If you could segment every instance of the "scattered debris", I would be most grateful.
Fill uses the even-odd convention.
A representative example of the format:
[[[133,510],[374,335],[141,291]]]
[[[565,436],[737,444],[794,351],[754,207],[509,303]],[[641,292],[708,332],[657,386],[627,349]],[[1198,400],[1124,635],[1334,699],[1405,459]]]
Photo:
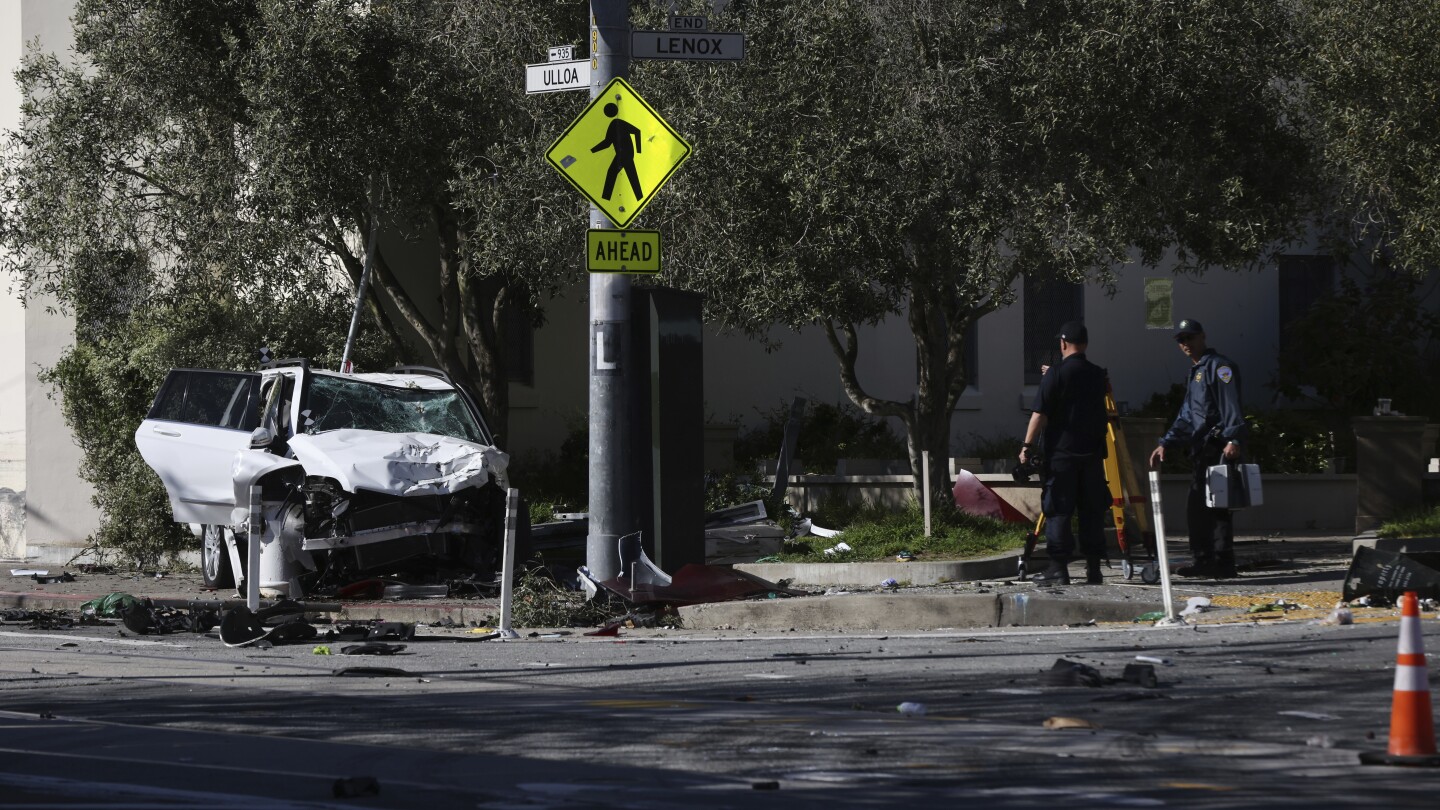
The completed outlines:
[[[1353,612],[1346,606],[1344,602],[1339,602],[1331,612],[1324,618],[1320,620],[1319,624],[1327,626],[1334,626],[1349,625],[1353,624]]]
[[[1158,688],[1159,684],[1153,664],[1127,664],[1122,674],[1121,681],[1150,689]]]
[[[1172,666],[1172,661],[1167,658],[1144,655],[1136,655],[1134,659],[1138,662],[1167,666]]]
[[[927,712],[927,707],[924,703],[914,702],[903,702],[898,705],[897,710],[900,714],[908,716],[924,716]]]
[[[1340,720],[1341,718],[1335,715],[1323,713],[1298,710],[1289,710],[1277,712],[1282,716],[1291,716],[1320,721],[1331,721]]]
[[[205,633],[221,624],[217,609],[200,607],[181,607],[157,604],[148,597],[127,605],[123,610],[122,619],[125,626],[138,635],[155,634],[162,635],[180,632]]]
[[[388,644],[381,642],[367,642],[362,644],[346,646],[341,649],[341,655],[380,655],[387,656],[396,654],[406,649],[406,645],[400,644]]]
[[[1051,669],[1042,673],[1040,680],[1043,685],[1052,686],[1083,686],[1093,688],[1103,686],[1104,680],[1099,671],[1087,665],[1062,658],[1056,660]]]
[[[354,777],[337,779],[333,785],[332,790],[333,798],[352,798],[372,796],[378,796],[380,792],[380,785],[375,777]]]
[[[851,546],[842,541],[831,547],[824,549],[823,553],[828,556],[834,556],[840,554],[847,553],[853,550]]]
[[[326,645],[317,645],[312,650],[312,655],[320,655],[327,656],[332,655],[332,651],[330,647]]]
[[[1131,623],[1138,623],[1155,622],[1167,618],[1163,611],[1152,611],[1140,615],[1133,619]]]
[[[75,577],[72,573],[62,571],[59,575],[52,575],[37,573],[31,575],[31,578],[38,584],[57,584],[77,581]]]
[[[1100,726],[1082,718],[1059,716],[1053,716],[1046,719],[1043,723],[1043,728],[1052,730],[1073,729],[1098,729]]]
[[[1368,594],[1382,596],[1392,601],[1406,591],[1414,591],[1422,598],[1440,599],[1440,570],[1430,567],[1407,555],[1362,546],[1357,548],[1344,584],[1342,600],[1350,602]]]
[[[338,677],[409,677],[410,673],[397,668],[366,666],[358,666],[356,667],[345,667],[334,670],[331,675]]]
[[[880,583],[880,587],[885,588],[898,588],[899,582],[893,577],[891,578],[887,578]]]
[[[383,592],[383,598],[387,600],[430,598],[443,598],[449,595],[449,585],[420,585],[392,584],[384,587]]]
[[[1185,608],[1179,612],[1179,616],[1190,616],[1200,614],[1212,606],[1212,601],[1209,597],[1196,596],[1187,599],[1187,603]]]
[[[49,574],[49,570],[19,568],[10,569],[11,576],[20,577],[45,576]]]
[[[107,618],[122,618],[124,611],[132,605],[140,603],[138,599],[130,594],[115,592],[83,603],[80,607],[82,615],[90,615]]]

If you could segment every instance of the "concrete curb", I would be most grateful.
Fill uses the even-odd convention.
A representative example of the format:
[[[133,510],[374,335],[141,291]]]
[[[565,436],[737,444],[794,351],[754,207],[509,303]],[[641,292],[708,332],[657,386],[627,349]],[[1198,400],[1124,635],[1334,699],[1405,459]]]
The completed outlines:
[[[354,621],[361,622],[373,620],[435,624],[447,620],[460,625],[498,621],[499,606],[496,600],[460,603],[448,601],[431,603],[409,602],[346,602],[338,613],[320,612],[316,614],[337,621]],[[49,610],[79,612],[81,605],[105,594],[51,594],[0,592],[0,609]],[[185,594],[136,594],[137,597],[165,600],[200,602],[236,601],[217,597],[201,598]]]
[[[703,630],[738,629],[771,630],[921,630],[1018,626],[1057,626],[1098,621],[1127,621],[1162,606],[1143,602],[1094,599],[1061,599],[1037,593],[1018,593],[999,595],[863,593],[774,600],[718,603],[683,607],[678,611],[685,629]]]
[[[989,557],[952,561],[813,563],[747,563],[734,565],[735,569],[775,582],[785,579],[798,586],[878,586],[889,578],[903,585],[932,585],[956,582],[1015,577],[1019,550]]]

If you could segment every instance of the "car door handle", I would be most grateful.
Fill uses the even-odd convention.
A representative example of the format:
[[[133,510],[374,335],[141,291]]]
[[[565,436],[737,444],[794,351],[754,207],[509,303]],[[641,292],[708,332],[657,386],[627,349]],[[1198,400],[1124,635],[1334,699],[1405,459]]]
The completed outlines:
[[[180,437],[181,433],[156,427],[157,428],[153,428],[153,432],[160,435],[171,437]]]

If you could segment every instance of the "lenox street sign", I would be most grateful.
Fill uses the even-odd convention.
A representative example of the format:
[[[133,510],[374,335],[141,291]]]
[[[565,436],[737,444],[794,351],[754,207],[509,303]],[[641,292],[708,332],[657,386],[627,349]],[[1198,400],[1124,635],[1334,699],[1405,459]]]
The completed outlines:
[[[632,57],[636,59],[691,60],[712,60],[739,61],[744,59],[745,38],[742,33],[726,32],[665,30],[667,31],[632,31]]]

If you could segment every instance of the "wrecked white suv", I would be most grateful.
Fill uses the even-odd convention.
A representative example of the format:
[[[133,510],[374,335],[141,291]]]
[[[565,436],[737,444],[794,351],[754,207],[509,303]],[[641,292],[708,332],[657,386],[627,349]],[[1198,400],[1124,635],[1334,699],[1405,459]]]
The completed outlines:
[[[204,581],[211,587],[238,586],[245,578],[251,486],[261,487],[263,527],[259,585],[269,597],[335,593],[357,580],[387,574],[415,574],[433,581],[464,578],[492,582],[499,566],[504,530],[508,456],[497,448],[477,405],[439,370],[403,366],[386,373],[345,374],[311,368],[304,359],[266,363],[258,373],[192,369],[170,370],[135,438],[139,452],[164,483],[176,522],[187,523],[201,539]]]

